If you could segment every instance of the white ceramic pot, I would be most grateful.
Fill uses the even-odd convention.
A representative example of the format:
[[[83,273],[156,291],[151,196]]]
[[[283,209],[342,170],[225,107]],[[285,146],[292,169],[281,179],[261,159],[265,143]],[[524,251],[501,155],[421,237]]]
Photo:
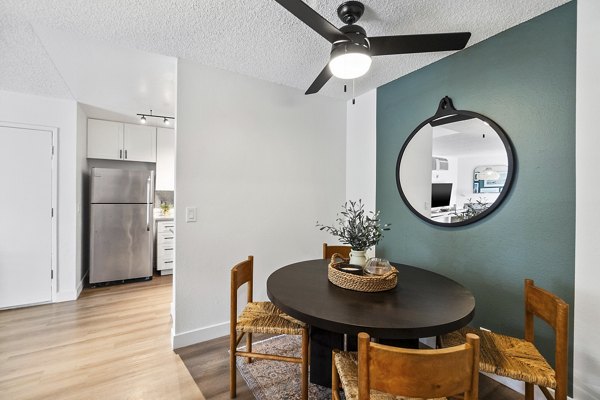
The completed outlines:
[[[362,267],[364,267],[366,263],[366,251],[361,251],[351,250],[350,253],[350,259],[349,263],[351,264],[358,265]]]

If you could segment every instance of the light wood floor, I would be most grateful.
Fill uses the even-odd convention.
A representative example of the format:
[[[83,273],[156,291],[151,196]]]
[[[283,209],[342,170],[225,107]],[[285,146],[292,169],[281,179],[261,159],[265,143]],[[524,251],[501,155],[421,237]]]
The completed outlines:
[[[229,399],[229,380],[228,375],[229,369],[228,336],[226,336],[176,350],[192,375],[198,385],[207,399],[224,400]],[[480,387],[479,400],[522,400],[523,396],[509,388],[500,384],[488,377],[480,374]],[[237,376],[237,400],[251,400],[255,399],[238,371]],[[257,337],[258,340],[265,337]]]
[[[11,310],[0,311],[0,398],[13,400],[28,399],[145,399],[205,399],[181,360],[170,348],[170,308],[172,288],[172,277],[156,277],[151,281],[84,290],[80,298],[76,301]]]

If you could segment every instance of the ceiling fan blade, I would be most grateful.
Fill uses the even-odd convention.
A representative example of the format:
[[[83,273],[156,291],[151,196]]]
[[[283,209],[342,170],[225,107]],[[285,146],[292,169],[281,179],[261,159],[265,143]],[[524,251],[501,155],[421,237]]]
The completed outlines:
[[[411,35],[387,36],[373,37],[369,37],[371,55],[375,56],[401,54],[430,52],[460,50],[465,47],[471,35],[471,32],[462,32],[458,33],[431,34]]]
[[[328,81],[332,76],[332,74],[329,68],[329,65],[327,64],[308,89],[305,93],[305,95],[313,94],[318,92]]]
[[[345,35],[337,28],[319,14],[313,9],[301,0],[274,0],[295,16],[331,43],[342,40],[349,40],[347,36]]]

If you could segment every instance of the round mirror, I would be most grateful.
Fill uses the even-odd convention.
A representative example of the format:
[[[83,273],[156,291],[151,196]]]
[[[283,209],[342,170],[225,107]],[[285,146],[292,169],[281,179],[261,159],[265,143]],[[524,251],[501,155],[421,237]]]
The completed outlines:
[[[417,216],[430,223],[441,226],[461,226],[480,220],[494,211],[506,196],[510,188],[515,167],[513,153],[509,139],[502,129],[493,120],[474,112],[454,109],[450,98],[446,97],[441,100],[437,113],[419,125],[408,138],[399,154],[396,167],[396,178],[399,192],[406,204]]]

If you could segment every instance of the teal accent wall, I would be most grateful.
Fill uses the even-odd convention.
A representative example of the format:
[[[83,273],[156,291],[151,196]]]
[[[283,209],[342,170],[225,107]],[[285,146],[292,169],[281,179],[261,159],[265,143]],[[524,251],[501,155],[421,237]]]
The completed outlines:
[[[575,112],[576,2],[571,2],[383,86],[377,90],[377,177],[376,202],[383,221],[392,223],[392,228],[377,247],[378,256],[438,272],[458,281],[473,292],[476,298],[476,314],[472,325],[522,337],[524,331],[523,280],[531,277],[536,284],[558,294],[573,307],[574,291],[575,222]],[[407,208],[397,190],[395,170],[399,150],[415,127],[435,113],[439,102],[447,94],[456,108],[478,112],[492,119],[502,127],[512,141],[517,161],[515,180],[511,191],[501,206],[481,221],[461,228],[437,227],[421,220]],[[548,329],[541,329],[543,354],[553,359],[553,336]]]

